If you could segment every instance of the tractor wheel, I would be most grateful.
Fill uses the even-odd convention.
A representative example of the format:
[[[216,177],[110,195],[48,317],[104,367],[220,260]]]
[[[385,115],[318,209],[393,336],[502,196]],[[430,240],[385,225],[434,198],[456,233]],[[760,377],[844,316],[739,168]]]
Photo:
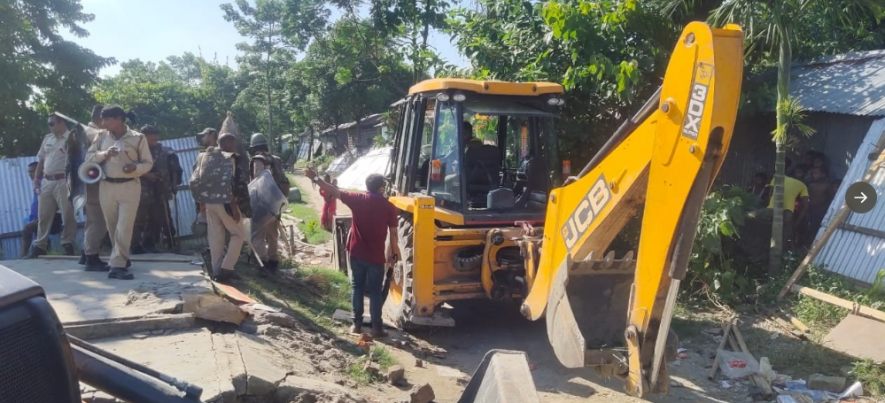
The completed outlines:
[[[415,303],[413,287],[414,253],[414,228],[411,214],[404,214],[400,216],[398,224],[398,231],[399,247],[401,255],[399,260],[394,266],[391,271],[385,307],[388,315],[400,329],[415,328],[408,320],[411,316]]]

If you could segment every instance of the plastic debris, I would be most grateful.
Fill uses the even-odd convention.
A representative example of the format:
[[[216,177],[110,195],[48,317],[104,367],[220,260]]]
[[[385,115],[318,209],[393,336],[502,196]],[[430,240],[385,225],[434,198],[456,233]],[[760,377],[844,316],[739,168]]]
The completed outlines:
[[[758,374],[765,378],[770,382],[776,381],[777,375],[773,369],[767,357],[760,357],[760,366]]]
[[[838,399],[843,399],[851,397],[858,397],[863,396],[864,392],[861,382],[855,382],[839,395]]]
[[[724,381],[720,381],[720,386],[724,389],[729,389],[733,386],[727,381],[723,380]]]
[[[743,378],[755,374],[759,371],[759,364],[751,354],[740,352],[736,352],[725,350],[717,350],[719,357],[720,371],[728,378],[733,380]]]

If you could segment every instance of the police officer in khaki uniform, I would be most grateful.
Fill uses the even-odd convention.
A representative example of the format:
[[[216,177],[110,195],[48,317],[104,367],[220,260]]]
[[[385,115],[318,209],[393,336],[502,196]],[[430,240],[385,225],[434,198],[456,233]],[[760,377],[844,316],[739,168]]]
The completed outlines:
[[[101,113],[104,130],[100,132],[98,140],[94,142],[87,153],[86,160],[103,164],[105,177],[100,184],[100,203],[113,245],[113,249],[109,263],[110,269],[109,278],[130,280],[135,277],[128,271],[129,257],[132,233],[141,195],[141,184],[139,178],[152,169],[153,161],[146,138],[140,133],[132,130],[124,123],[127,117],[134,122],[134,115],[126,113],[120,106],[111,105],[104,108]]]
[[[109,266],[99,258],[103,241],[107,232],[107,228],[101,207],[99,193],[100,183],[86,185],[86,201],[84,207],[84,213],[86,218],[84,234],[83,257],[80,264],[86,265],[85,271],[109,271]],[[89,146],[97,141],[100,132],[103,128],[101,124],[101,117],[102,105],[96,105],[93,109],[91,122],[84,128]]]
[[[38,193],[38,234],[33,247],[26,258],[34,258],[40,255],[45,255],[48,248],[50,231],[57,210],[61,210],[64,226],[61,242],[65,255],[74,256],[74,250],[73,243],[75,239],[77,228],[68,182],[67,163],[69,156],[68,151],[68,140],[71,135],[70,123],[57,115],[53,114],[48,117],[48,123],[51,133],[45,136],[37,156],[39,160],[33,186],[34,190]],[[40,180],[42,176],[42,185]]]
[[[132,254],[156,253],[156,242],[160,236],[160,230],[167,220],[168,201],[171,195],[169,186],[168,157],[159,141],[160,133],[159,129],[151,125],[145,125],[140,130],[147,140],[154,164],[150,171],[141,177],[141,198],[132,237]]]

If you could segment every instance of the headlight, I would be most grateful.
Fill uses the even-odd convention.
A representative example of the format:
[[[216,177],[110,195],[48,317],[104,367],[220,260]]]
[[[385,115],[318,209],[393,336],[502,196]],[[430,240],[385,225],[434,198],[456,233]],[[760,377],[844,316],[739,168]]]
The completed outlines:
[[[460,92],[456,92],[453,96],[454,101],[458,102],[462,102],[466,100],[466,95]]]
[[[558,106],[564,106],[565,102],[566,101],[562,98],[557,98],[560,100],[558,102]]]
[[[441,93],[437,95],[437,100],[441,102],[448,102],[450,98],[450,97],[448,93]]]
[[[561,98],[555,97],[549,97],[547,101],[548,105],[552,106],[556,106],[559,105],[560,99]]]

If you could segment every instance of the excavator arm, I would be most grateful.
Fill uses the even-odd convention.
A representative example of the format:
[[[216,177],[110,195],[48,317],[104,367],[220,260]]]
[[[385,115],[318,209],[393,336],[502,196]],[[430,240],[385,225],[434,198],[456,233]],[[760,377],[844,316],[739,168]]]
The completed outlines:
[[[743,33],[733,24],[717,30],[697,21],[686,26],[671,57],[661,88],[632,118],[625,122],[580,174],[550,194],[539,256],[528,258],[527,268],[534,277],[520,312],[532,321],[546,317],[548,336],[560,363],[570,368],[595,366],[603,373],[623,377],[629,394],[666,393],[668,384],[665,355],[666,344],[676,342],[670,334],[670,323],[680,282],[684,278],[703,202],[728,151],[739,102],[743,62]],[[640,208],[644,208],[637,252],[618,258],[607,252],[610,244]]]

